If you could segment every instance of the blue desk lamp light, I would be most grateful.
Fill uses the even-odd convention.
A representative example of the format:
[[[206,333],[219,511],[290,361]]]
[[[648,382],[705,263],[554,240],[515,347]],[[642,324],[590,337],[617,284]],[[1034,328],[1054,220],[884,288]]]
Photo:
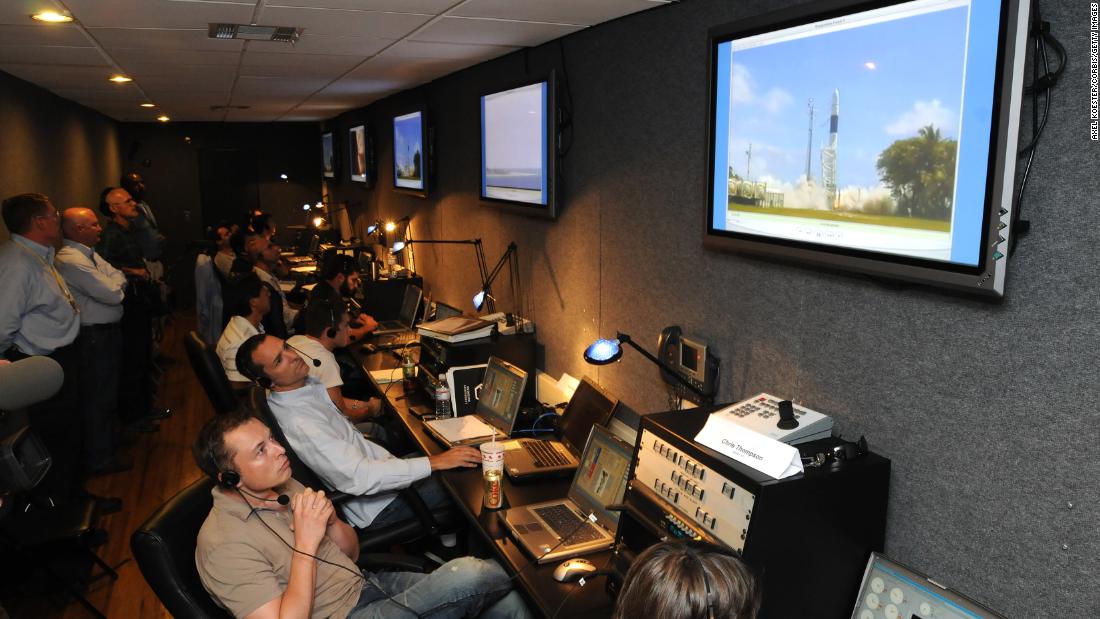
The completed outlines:
[[[705,403],[713,403],[714,394],[708,394],[682,376],[677,370],[635,343],[629,335],[618,331],[615,339],[598,339],[586,348],[584,352],[584,360],[588,363],[594,365],[607,365],[620,359],[623,354],[623,343],[630,346],[660,368],[668,375],[672,377],[684,387],[696,395]]]

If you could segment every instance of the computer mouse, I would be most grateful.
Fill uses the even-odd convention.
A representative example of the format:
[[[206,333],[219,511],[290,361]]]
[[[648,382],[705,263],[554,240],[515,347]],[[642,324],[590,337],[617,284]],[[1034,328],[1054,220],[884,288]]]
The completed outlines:
[[[561,582],[573,582],[584,576],[593,572],[597,571],[596,566],[588,560],[581,558],[573,558],[562,562],[555,570],[553,576],[556,581]]]

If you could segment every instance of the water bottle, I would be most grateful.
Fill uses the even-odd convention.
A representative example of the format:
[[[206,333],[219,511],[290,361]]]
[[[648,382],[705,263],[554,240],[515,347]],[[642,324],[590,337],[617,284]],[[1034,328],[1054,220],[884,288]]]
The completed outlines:
[[[407,393],[411,393],[415,390],[415,386],[416,367],[410,354],[406,353],[402,355],[402,382],[403,390]]]
[[[445,374],[440,374],[438,378],[438,385],[435,391],[435,415],[439,418],[448,418],[454,416],[452,411],[450,399],[450,393]]]

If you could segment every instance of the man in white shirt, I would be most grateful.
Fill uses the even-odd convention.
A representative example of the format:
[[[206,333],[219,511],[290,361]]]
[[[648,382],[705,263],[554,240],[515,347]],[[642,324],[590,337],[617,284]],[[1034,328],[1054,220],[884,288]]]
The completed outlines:
[[[263,333],[262,319],[270,309],[270,290],[257,278],[250,275],[237,283],[232,290],[232,297],[226,300],[232,315],[216,345],[216,351],[228,378],[232,386],[237,389],[247,388],[251,381],[239,372],[236,363],[237,350],[242,343],[252,336]]]
[[[125,275],[92,249],[98,242],[102,229],[94,212],[87,208],[75,207],[66,210],[62,215],[63,247],[56,255],[55,264],[76,300],[81,322],[79,335],[76,342],[79,361],[78,382],[79,407],[83,418],[85,447],[84,456],[86,471],[90,476],[119,472],[132,468],[132,463],[113,454],[115,446],[113,435],[122,351],[121,319],[123,315],[123,302],[127,281]]]
[[[309,366],[296,351],[279,338],[266,335],[251,337],[239,347],[236,363],[240,372],[256,381],[269,384],[268,404],[292,448],[302,461],[332,488],[361,497],[344,503],[344,512],[353,526],[367,529],[414,517],[412,510],[397,494],[398,490],[412,486],[431,510],[450,500],[435,479],[430,476],[432,471],[476,467],[481,461],[480,450],[470,447],[457,447],[440,454],[426,457],[398,458],[365,438],[336,408],[322,385],[309,377]]]

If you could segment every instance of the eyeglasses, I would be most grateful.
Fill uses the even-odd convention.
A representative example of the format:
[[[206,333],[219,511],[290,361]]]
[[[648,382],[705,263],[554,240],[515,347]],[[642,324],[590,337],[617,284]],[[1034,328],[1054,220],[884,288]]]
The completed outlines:
[[[37,215],[34,217],[50,219],[51,218],[55,218],[60,219],[61,215],[57,209],[49,209],[46,213]]]

